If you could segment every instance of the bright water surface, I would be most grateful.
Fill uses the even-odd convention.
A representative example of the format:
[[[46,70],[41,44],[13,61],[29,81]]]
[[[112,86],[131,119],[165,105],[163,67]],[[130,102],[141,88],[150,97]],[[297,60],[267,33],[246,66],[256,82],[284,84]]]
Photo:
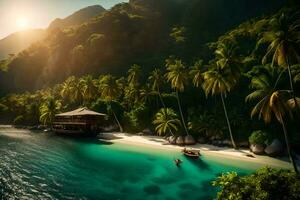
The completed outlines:
[[[1,127],[0,132],[0,199],[67,199],[132,200],[175,200],[179,199],[192,200],[201,199],[205,200],[214,198],[217,190],[211,186],[211,181],[223,172],[236,171],[240,174],[248,174],[258,167],[232,160],[226,160],[205,155],[199,160],[190,160],[173,151],[165,151],[121,144],[105,144],[89,139],[75,139],[60,137],[48,133],[34,132]],[[183,163],[180,168],[176,167],[173,162],[174,157],[183,159]]]

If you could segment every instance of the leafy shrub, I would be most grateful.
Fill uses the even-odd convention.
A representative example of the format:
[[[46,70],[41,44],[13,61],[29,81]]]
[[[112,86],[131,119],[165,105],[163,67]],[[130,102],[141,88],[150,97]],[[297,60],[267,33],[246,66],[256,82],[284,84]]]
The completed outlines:
[[[149,113],[149,109],[147,106],[143,105],[140,105],[138,106],[129,112],[125,112],[124,115],[122,122],[124,124],[124,128],[126,132],[132,133],[136,133],[141,131],[146,128],[148,128],[152,126],[151,121],[148,119],[151,119],[151,115]]]
[[[256,130],[258,131],[254,131],[249,138],[250,145],[251,144],[258,144],[262,145],[266,144],[268,140],[268,136],[267,133],[264,132],[260,130]]]
[[[274,169],[266,167],[259,170],[253,174],[245,176],[238,176],[236,172],[224,174],[219,177],[213,182],[213,186],[220,187],[221,189],[218,193],[216,199],[219,200],[227,199],[228,200],[295,200],[300,199],[300,180],[296,173],[292,172],[288,170],[278,169]]]
[[[9,108],[5,105],[0,103],[0,114],[2,112],[6,112],[8,109]]]
[[[23,123],[24,123],[25,120],[23,115],[20,115],[16,117],[13,121],[15,125],[19,125]]]

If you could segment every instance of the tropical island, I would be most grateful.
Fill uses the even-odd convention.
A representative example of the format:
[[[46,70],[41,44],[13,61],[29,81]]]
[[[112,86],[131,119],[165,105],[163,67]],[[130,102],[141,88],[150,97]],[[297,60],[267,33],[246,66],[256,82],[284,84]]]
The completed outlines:
[[[124,199],[154,198],[171,199],[262,199],[300,199],[300,52],[300,6],[298,1],[250,1],[246,0],[229,3],[224,0],[131,0],[106,9],[99,5],[86,7],[63,19],[56,19],[44,30],[31,30],[30,44],[21,47],[6,41],[15,41],[6,39],[0,40],[0,92],[0,124],[9,124],[13,126],[0,126],[0,149],[6,160],[0,164],[0,177],[0,199],[21,198],[38,198],[38,193],[48,194],[39,198],[65,199],[69,198],[102,199],[118,199],[125,195]],[[53,160],[65,160],[72,174],[59,170],[65,178],[50,184],[53,177],[33,182],[23,178],[34,174],[10,170],[7,166],[27,167],[26,160],[31,160],[40,172],[45,161],[50,170],[57,165]],[[116,165],[123,165],[130,169],[130,162],[141,162],[134,170],[141,171],[138,178],[133,170],[120,176],[120,186],[113,182],[115,171],[123,171]],[[88,182],[85,178],[74,176],[79,173],[95,176],[94,187],[83,186],[82,193],[70,193],[80,186],[75,184],[78,177],[84,184]],[[200,150],[202,156],[197,161],[181,156],[182,148]],[[103,170],[108,170],[108,177],[99,176],[96,169],[87,168],[80,163],[91,162]],[[154,165],[163,166],[151,172],[152,176],[145,177],[142,167],[153,167]],[[200,189],[195,186],[198,182],[180,183],[194,176],[202,180]],[[160,185],[165,184],[178,189],[176,197],[168,196],[171,192]],[[54,190],[37,191],[36,183],[47,184]],[[11,163],[17,151],[25,164]],[[184,179],[174,179],[163,173],[166,169],[173,175],[180,173]],[[139,181],[147,185],[134,194],[131,190],[138,187]],[[173,166],[175,158],[184,160],[180,166]],[[30,190],[17,181],[29,182],[32,186]],[[192,190],[210,193],[196,196]],[[44,161],[39,158],[39,154],[52,159]],[[80,133],[93,138],[74,137]],[[69,137],[54,134],[54,132],[67,133]],[[56,190],[63,191],[59,197],[54,195]],[[98,186],[105,179],[107,186]],[[114,155],[118,155],[122,161],[116,161]],[[12,178],[16,172],[19,179]],[[65,183],[68,178],[74,182]],[[71,152],[78,152],[77,157]],[[74,163],[74,170],[69,163]],[[52,149],[58,147],[57,153]]]

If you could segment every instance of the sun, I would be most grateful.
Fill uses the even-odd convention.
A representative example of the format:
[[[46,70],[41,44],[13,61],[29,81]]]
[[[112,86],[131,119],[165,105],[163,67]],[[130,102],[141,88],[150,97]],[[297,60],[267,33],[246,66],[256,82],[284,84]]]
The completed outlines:
[[[17,20],[17,24],[18,28],[23,29],[24,29],[28,28],[29,24],[29,21],[27,17],[19,17]]]

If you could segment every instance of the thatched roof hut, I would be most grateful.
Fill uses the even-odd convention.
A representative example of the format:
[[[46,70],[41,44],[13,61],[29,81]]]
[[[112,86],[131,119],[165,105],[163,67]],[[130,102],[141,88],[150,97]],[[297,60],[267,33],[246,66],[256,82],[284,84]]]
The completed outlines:
[[[53,125],[55,132],[60,133],[74,134],[77,133],[92,133],[99,132],[101,129],[105,120],[105,118],[106,114],[96,112],[88,109],[89,108],[84,107],[83,108],[79,108],[75,110],[59,114],[57,114],[53,123]]]

